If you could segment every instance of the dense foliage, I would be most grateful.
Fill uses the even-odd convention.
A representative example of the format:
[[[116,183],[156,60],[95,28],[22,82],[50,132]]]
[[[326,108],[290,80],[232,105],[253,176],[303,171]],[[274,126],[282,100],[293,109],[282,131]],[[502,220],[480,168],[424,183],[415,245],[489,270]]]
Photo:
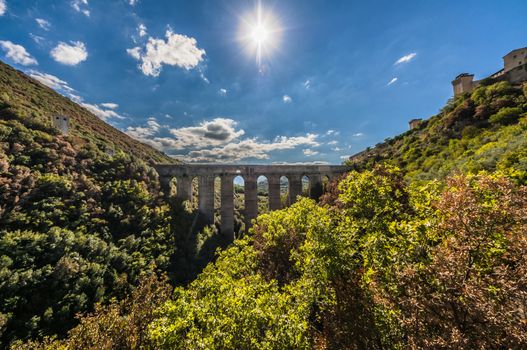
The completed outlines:
[[[164,155],[122,134],[72,102],[0,63],[0,205],[0,347],[16,339],[39,338],[46,335],[64,336],[69,329],[77,324],[76,314],[92,311],[96,303],[123,299],[138,284],[140,275],[156,270],[167,272],[173,283],[190,281],[212,259],[219,240],[212,230],[206,230],[196,235],[189,231],[193,215],[178,202],[161,199],[157,174],[145,161],[167,159]],[[66,113],[74,119],[73,131],[67,137],[50,125],[50,117],[57,112]],[[121,148],[134,148],[134,154],[124,153]]]
[[[265,348],[381,348],[432,347],[473,348],[519,347],[527,345],[524,305],[527,289],[525,254],[527,250],[527,188],[515,185],[504,177],[486,175],[450,178],[442,189],[437,182],[416,188],[407,188],[398,170],[378,168],[372,172],[352,173],[338,184],[338,196],[326,199],[327,205],[318,206],[311,200],[304,199],[287,209],[260,216],[254,233],[223,253],[214,265],[209,265],[202,275],[186,289],[177,289],[173,300],[160,309],[159,318],[152,325],[152,336],[160,348],[225,348],[240,349]]]
[[[200,276],[187,287],[178,287],[171,299],[165,301],[143,325],[148,330],[143,342],[128,348],[203,349],[372,349],[437,348],[467,349],[527,347],[527,321],[524,310],[527,293],[527,189],[500,175],[454,176],[444,183],[432,182],[422,186],[407,186],[398,169],[377,167],[373,171],[353,172],[341,180],[337,188],[325,197],[322,206],[309,199],[302,199],[289,208],[260,216],[252,232],[221,253],[215,263],[209,264]],[[88,347],[94,342],[82,332],[88,319],[93,323],[89,327],[99,329],[108,322],[108,311],[88,318],[65,341],[40,344],[43,348],[55,348],[60,344]],[[109,344],[119,344],[122,335],[109,331],[95,334]]]
[[[347,163],[354,166],[357,170],[368,169],[378,163],[387,163],[401,168],[409,180],[428,180],[445,177],[456,171],[474,174],[482,170],[491,171],[500,171],[522,183],[527,183],[527,83],[522,88],[512,86],[507,82],[500,82],[492,84],[490,82],[452,100],[439,114],[425,121],[417,128],[390,139],[351,158]]]

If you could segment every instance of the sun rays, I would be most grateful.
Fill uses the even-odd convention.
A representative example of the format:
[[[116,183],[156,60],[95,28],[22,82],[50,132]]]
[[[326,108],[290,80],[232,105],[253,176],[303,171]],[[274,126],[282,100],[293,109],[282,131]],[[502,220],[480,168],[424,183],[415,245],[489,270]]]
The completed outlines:
[[[263,63],[267,59],[278,49],[280,43],[283,30],[276,16],[270,11],[263,8],[261,2],[258,1],[254,10],[241,18],[238,36],[238,39],[242,44],[247,54],[255,57],[257,65],[261,69]]]

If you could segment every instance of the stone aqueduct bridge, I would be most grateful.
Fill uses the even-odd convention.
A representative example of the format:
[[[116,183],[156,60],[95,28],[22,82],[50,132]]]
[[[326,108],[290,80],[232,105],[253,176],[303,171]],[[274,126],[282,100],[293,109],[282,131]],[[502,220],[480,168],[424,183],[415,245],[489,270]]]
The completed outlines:
[[[316,165],[230,165],[208,164],[187,164],[183,165],[159,164],[154,167],[159,175],[162,191],[166,194],[170,194],[172,179],[176,177],[176,184],[177,188],[176,197],[182,200],[192,200],[192,180],[197,177],[199,181],[198,189],[199,193],[199,211],[207,223],[214,224],[214,182],[218,176],[221,180],[221,233],[228,235],[232,235],[234,231],[234,189],[233,182],[235,177],[241,176],[244,180],[245,214],[246,227],[251,226],[251,220],[255,219],[258,213],[257,198],[257,180],[259,176],[265,176],[268,182],[269,210],[281,209],[280,190],[280,178],[284,175],[289,181],[289,203],[293,203],[298,195],[302,195],[302,178],[306,175],[309,179],[309,191],[310,197],[318,199],[322,193],[322,186],[323,176],[330,180],[334,177],[349,171],[350,167],[344,166]]]

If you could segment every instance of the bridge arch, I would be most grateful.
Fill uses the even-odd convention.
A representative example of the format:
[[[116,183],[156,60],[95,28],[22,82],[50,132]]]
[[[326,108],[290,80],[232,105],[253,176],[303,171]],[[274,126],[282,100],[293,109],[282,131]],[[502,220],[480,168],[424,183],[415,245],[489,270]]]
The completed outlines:
[[[263,175],[257,176],[257,198],[258,214],[265,213],[269,211],[269,182],[267,176]]]
[[[214,213],[220,211],[221,233],[233,237],[234,231],[234,202],[235,198],[234,187],[234,180],[236,176],[242,176],[244,184],[244,194],[243,202],[245,218],[245,228],[249,229],[258,213],[258,177],[263,176],[267,179],[268,205],[269,211],[281,209],[281,194],[287,191],[287,205],[293,204],[299,195],[308,195],[313,198],[318,199],[326,186],[324,182],[335,176],[349,171],[349,167],[343,166],[315,165],[232,165],[210,164],[159,164],[154,166],[158,173],[162,192],[167,197],[174,195],[181,200],[189,200],[195,204],[206,223],[213,224],[215,220]],[[288,183],[281,184],[280,180],[282,176],[286,178]],[[309,186],[306,187],[305,177],[307,177]],[[175,189],[171,188],[174,177]],[[219,203],[219,207],[215,203]]]

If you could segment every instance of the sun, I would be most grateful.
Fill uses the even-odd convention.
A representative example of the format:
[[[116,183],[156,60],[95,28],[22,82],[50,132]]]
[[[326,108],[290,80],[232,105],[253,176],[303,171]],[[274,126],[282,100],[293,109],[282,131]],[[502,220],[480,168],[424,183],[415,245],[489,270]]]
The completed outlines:
[[[246,52],[250,55],[255,57],[258,66],[261,67],[264,60],[268,59],[278,48],[281,40],[282,29],[276,16],[270,11],[263,8],[261,2],[257,2],[256,8],[251,12],[247,14],[240,19],[240,25],[238,38],[242,43]]]
[[[255,45],[261,46],[265,44],[269,38],[270,36],[269,30],[266,28],[264,24],[260,23],[253,28],[250,35]]]

